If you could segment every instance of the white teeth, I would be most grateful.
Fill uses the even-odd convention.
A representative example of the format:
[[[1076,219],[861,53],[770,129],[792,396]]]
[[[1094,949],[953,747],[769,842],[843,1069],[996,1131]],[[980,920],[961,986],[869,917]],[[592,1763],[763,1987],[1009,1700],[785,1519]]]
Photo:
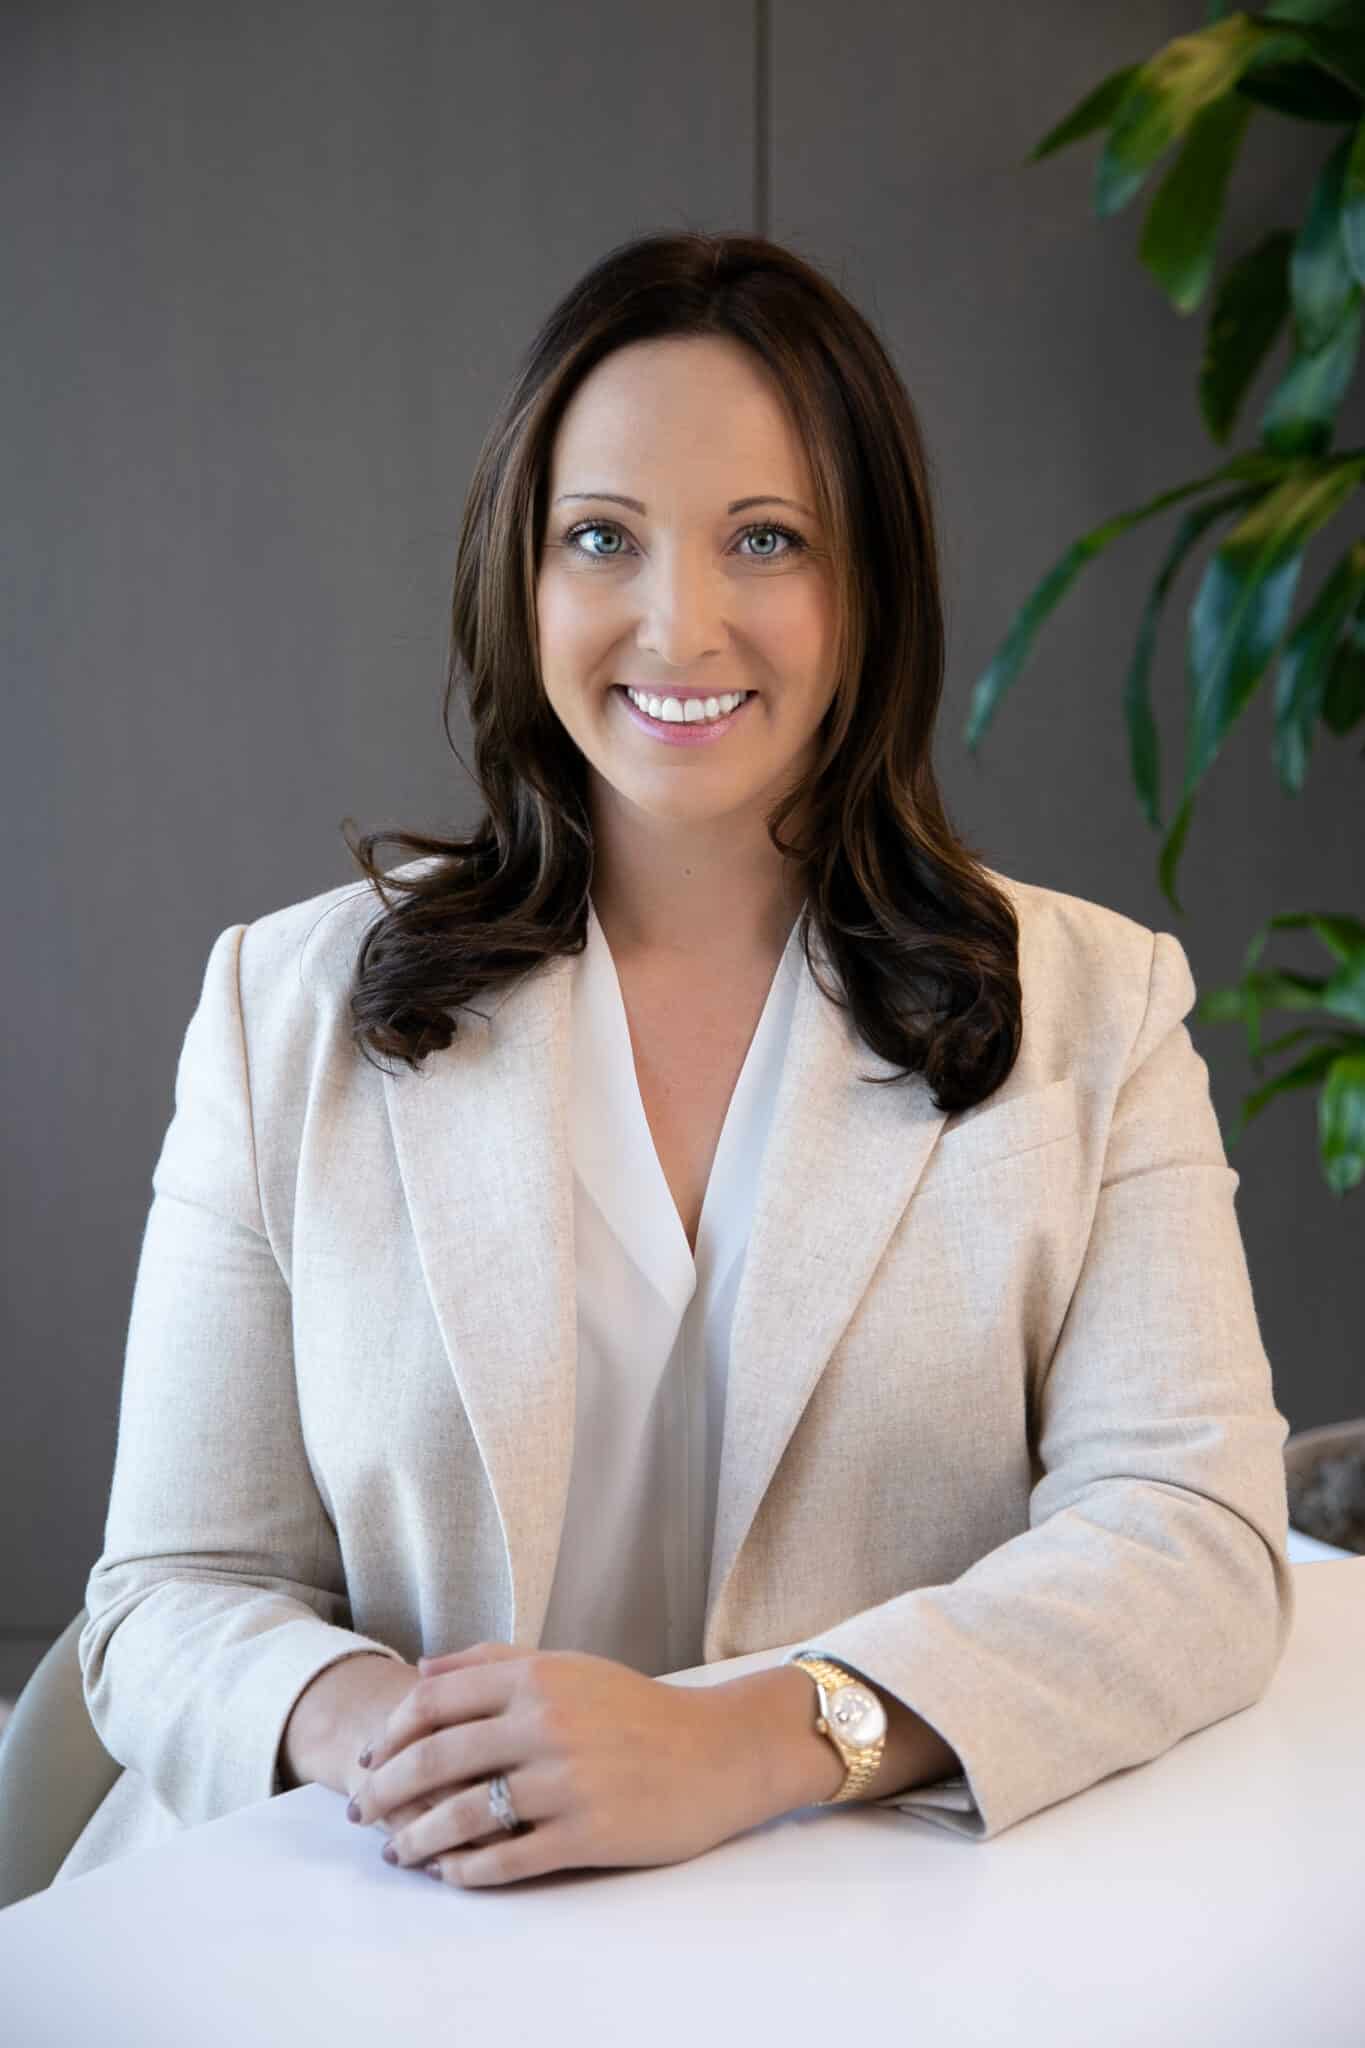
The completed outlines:
[[[674,697],[646,697],[628,687],[625,692],[633,702],[650,716],[665,722],[706,722],[728,714],[746,699],[748,692],[731,693],[703,700],[693,699],[682,701]]]

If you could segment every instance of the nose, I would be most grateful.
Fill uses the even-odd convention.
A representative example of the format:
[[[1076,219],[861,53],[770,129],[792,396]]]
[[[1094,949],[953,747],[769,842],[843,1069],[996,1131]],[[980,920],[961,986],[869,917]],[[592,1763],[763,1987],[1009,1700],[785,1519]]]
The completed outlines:
[[[728,587],[706,562],[683,551],[666,568],[656,563],[641,584],[643,611],[638,646],[642,652],[686,675],[701,659],[725,652],[727,636],[722,617],[721,591]]]

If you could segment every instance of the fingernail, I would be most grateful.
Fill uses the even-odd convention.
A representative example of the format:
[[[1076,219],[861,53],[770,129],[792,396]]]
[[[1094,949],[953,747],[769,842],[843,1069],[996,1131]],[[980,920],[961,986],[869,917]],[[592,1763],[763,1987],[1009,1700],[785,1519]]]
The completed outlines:
[[[398,1854],[392,1840],[385,1844],[382,1854],[384,1859],[391,1864],[398,1863]]]
[[[422,1867],[425,1873],[439,1880],[443,1876],[439,1862],[432,1861],[425,1864]]]
[[[357,1760],[360,1767],[367,1768],[371,1762],[372,1750],[371,1746],[367,1745],[359,1755]]]
[[[361,1819],[361,1810],[356,1800],[352,1797],[347,1808],[347,1817],[349,1821],[358,1823]]]

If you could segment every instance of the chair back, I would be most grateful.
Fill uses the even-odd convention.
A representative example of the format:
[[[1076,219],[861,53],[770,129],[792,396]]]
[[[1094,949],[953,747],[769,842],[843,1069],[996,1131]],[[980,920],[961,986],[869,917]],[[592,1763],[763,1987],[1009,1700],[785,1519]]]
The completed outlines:
[[[0,1910],[47,1887],[124,1768],[103,1746],[88,1712],[77,1646],[88,1616],[83,1605],[43,1658],[24,1687],[0,1737]]]

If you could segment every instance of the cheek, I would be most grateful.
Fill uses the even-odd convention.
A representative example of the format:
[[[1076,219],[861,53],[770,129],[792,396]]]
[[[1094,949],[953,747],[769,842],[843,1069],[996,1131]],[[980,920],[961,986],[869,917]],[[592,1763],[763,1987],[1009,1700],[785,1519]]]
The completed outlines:
[[[536,607],[539,639],[542,659],[562,644],[568,621],[568,609],[553,578],[542,577],[536,587]]]
[[[765,656],[780,670],[794,677],[822,670],[829,657],[833,642],[833,622],[823,595],[812,580],[784,595],[784,603],[773,606],[758,628]]]
[[[541,669],[572,680],[581,669],[601,659],[603,647],[610,644],[612,632],[603,607],[578,600],[572,591],[567,591],[553,578],[537,596]]]

